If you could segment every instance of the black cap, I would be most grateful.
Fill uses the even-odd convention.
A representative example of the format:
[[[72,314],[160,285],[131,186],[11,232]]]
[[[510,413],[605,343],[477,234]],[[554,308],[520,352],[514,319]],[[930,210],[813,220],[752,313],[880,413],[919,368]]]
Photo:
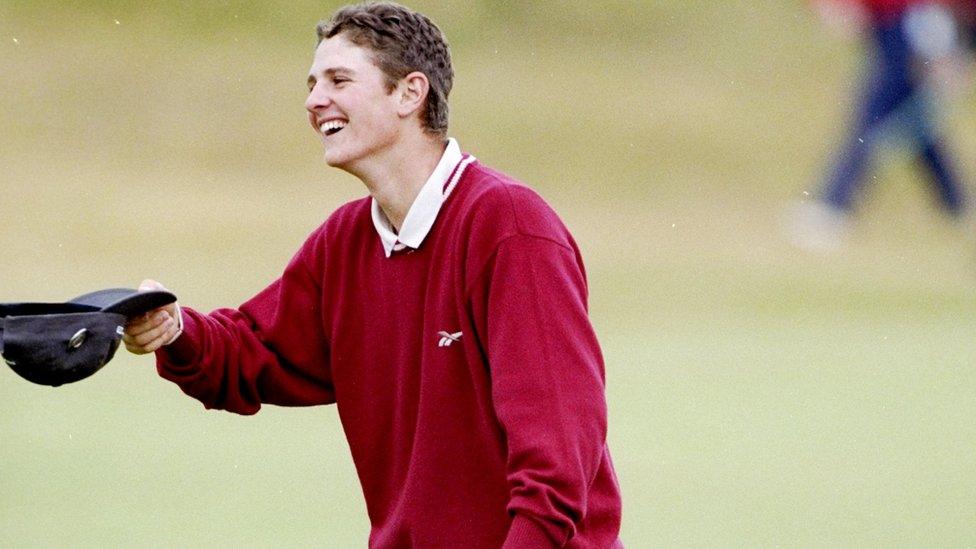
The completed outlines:
[[[128,319],[176,301],[176,296],[166,291],[153,290],[140,292],[132,289],[109,289],[86,294],[65,303],[22,303],[0,304],[0,353],[5,361],[17,374],[31,382],[44,385],[56,386],[81,380],[95,373],[112,359],[119,345]]]
[[[176,301],[176,296],[168,291],[156,290],[147,290],[141,291],[124,288],[112,288],[93,292],[82,295],[70,300],[69,303],[87,305],[96,307],[105,312],[118,313],[130,318],[172,303]]]

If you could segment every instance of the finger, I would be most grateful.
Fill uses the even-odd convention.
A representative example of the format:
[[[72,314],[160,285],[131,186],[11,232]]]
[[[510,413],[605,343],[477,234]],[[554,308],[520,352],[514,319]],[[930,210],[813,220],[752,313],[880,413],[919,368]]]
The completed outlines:
[[[157,337],[151,338],[154,334],[150,332],[138,337],[123,335],[123,341],[127,350],[135,354],[145,354],[153,352],[177,336],[178,326],[175,321],[169,320],[164,325],[159,327]]]
[[[157,337],[157,338],[142,347],[148,352],[154,352],[170,341],[176,336],[178,330],[175,323]]]
[[[147,316],[145,320],[130,323],[126,326],[125,331],[128,335],[135,337],[143,334],[158,327],[169,318],[173,318],[165,310],[159,309],[150,316]]]
[[[139,346],[123,340],[125,344],[126,349],[130,352],[137,355],[141,355],[146,354],[150,352],[141,346]]]
[[[163,322],[153,328],[137,335],[133,335],[132,338],[133,343],[140,346],[145,346],[167,332],[168,331],[176,329],[176,323],[172,318],[168,318]]]
[[[123,337],[122,339],[124,343],[128,346],[137,346],[141,344],[136,341],[135,336],[128,333],[123,333]]]
[[[138,288],[139,291],[156,290],[165,290],[165,287],[160,283],[154,280],[150,279],[144,279],[140,284]]]
[[[131,321],[127,323],[124,329],[126,334],[132,336],[142,333],[156,326],[158,322],[148,319],[137,321]]]
[[[139,355],[146,354],[150,352],[142,345],[136,343],[132,337],[124,335],[123,338],[123,342],[127,350],[132,353]]]

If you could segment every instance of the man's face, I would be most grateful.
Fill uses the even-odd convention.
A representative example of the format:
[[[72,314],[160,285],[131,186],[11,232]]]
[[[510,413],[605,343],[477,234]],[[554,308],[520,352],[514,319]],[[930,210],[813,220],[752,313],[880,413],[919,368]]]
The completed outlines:
[[[308,79],[310,92],[305,104],[310,122],[322,140],[325,150],[325,160],[331,166],[355,171],[358,163],[374,158],[395,143],[400,126],[395,93],[388,93],[383,73],[372,61],[369,50],[355,45],[341,34],[322,41],[316,50]]]

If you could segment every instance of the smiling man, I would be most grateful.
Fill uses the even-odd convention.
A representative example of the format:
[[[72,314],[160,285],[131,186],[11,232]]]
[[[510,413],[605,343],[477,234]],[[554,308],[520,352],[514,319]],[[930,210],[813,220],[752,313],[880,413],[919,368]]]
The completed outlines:
[[[576,243],[554,212],[532,190],[483,165],[447,137],[448,97],[454,76],[444,35],[425,16],[394,4],[382,3],[346,7],[318,27],[319,42],[309,75],[308,117],[325,148],[325,162],[360,178],[371,196],[343,205],[308,238],[279,279],[237,309],[219,309],[208,314],[171,304],[128,325],[124,343],[134,353],[156,352],[158,372],[208,407],[253,415],[263,403],[291,406],[336,404],[364,493],[371,525],[370,547],[617,547],[621,510],[619,490],[608,451],[603,359],[588,317],[585,273]],[[162,287],[149,280],[142,287]]]

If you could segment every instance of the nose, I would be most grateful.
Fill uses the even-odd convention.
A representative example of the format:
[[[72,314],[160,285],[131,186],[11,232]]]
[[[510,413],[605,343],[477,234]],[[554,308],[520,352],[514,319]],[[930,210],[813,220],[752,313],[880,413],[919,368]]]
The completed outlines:
[[[332,103],[325,89],[325,87],[317,83],[311,89],[305,102],[305,106],[309,113],[313,114],[317,111],[327,108]]]

